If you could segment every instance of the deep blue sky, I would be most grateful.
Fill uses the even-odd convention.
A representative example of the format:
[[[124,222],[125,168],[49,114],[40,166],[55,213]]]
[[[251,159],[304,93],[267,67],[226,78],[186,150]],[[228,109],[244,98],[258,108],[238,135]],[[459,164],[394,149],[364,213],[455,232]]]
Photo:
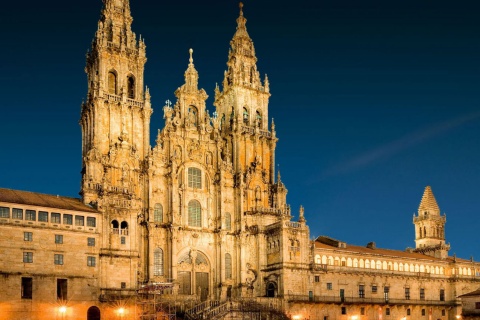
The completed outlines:
[[[480,198],[480,25],[478,1],[445,1],[301,0],[286,2],[265,0],[244,1],[248,32],[255,43],[260,73],[269,75],[271,87],[270,116],[275,118],[279,140],[277,158],[283,179],[289,191],[288,200],[296,215],[300,204],[304,205],[312,237],[325,234],[360,246],[375,240],[377,246],[401,250],[414,246],[413,214],[417,210],[425,185],[431,185],[440,207],[447,215],[446,236],[457,256],[480,260],[478,241]],[[78,197],[81,163],[81,134],[78,122],[81,103],[86,94],[85,55],[95,32],[102,5],[101,0],[41,1],[29,0],[4,3],[0,12],[0,31],[2,46],[0,53],[0,187]],[[188,63],[188,49],[193,47],[195,64],[200,76],[200,85],[209,93],[209,109],[213,111],[212,100],[215,83],[222,83],[230,39],[234,35],[239,2],[231,0],[205,1],[169,1],[131,0],[134,31],[146,39],[148,61],[146,67],[145,84],[150,87],[155,112],[151,124],[153,145],[157,129],[163,127],[162,108],[166,99],[174,100],[173,91],[183,83],[183,75]]]

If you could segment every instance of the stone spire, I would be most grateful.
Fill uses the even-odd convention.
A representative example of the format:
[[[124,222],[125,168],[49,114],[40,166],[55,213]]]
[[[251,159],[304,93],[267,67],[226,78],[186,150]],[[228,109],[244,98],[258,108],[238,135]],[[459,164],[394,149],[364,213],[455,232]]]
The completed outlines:
[[[438,205],[431,188],[430,186],[427,186],[424,191],[418,210],[419,215],[421,215],[427,213],[427,215],[440,215],[440,210]]]
[[[187,70],[185,72],[185,90],[188,92],[197,92],[198,90],[198,82],[199,76],[197,71],[194,66],[193,61],[193,49],[189,49],[190,56],[189,63]]]

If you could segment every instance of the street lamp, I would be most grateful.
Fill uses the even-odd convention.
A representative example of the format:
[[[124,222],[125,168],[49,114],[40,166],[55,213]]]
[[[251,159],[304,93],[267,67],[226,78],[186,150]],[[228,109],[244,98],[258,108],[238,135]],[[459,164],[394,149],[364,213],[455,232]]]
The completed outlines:
[[[65,319],[66,311],[67,311],[67,307],[65,306],[60,306],[58,310],[61,317],[61,319]]]
[[[358,318],[358,316],[354,315],[356,316],[352,316],[351,319],[352,320],[357,320]]]
[[[456,315],[456,319],[461,319],[461,315]]]
[[[118,312],[120,319],[123,319],[123,315],[125,314],[125,309],[122,307],[120,307],[117,312]]]

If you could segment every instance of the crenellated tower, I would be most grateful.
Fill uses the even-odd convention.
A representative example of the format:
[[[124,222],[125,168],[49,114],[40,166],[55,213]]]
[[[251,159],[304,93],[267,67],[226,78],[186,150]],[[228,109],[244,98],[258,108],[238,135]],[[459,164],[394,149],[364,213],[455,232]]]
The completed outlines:
[[[132,19],[128,0],[104,0],[98,27],[86,58],[86,70],[88,81],[88,91],[86,101],[82,104],[80,123],[82,130],[82,177],[81,194],[84,202],[97,208],[103,215],[102,249],[104,253],[101,258],[102,288],[134,288],[143,275],[137,273],[143,237],[140,225],[144,216],[144,209],[148,200],[145,194],[147,188],[146,161],[150,151],[149,134],[150,117],[152,112],[148,90],[144,93],[145,42],[141,39],[137,40],[136,36],[131,29]]]
[[[441,215],[440,210],[430,186],[427,186],[424,191],[418,210],[418,215],[413,217],[413,222],[415,226],[415,237],[416,247],[415,251],[419,252],[439,258],[447,258],[450,247],[445,241],[445,231],[446,215]]]

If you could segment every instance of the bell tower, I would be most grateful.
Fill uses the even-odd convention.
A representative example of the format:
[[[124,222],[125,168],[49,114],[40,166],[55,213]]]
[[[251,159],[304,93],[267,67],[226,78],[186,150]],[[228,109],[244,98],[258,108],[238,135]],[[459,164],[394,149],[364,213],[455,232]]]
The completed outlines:
[[[88,84],[87,100],[82,104],[80,123],[82,130],[82,178],[81,193],[84,203],[97,208],[103,215],[102,249],[105,254],[100,259],[101,269],[104,273],[102,277],[102,287],[112,288],[119,287],[134,288],[141,277],[141,273],[137,274],[140,253],[145,245],[141,227],[147,202],[145,195],[147,189],[146,159],[150,151],[149,136],[150,117],[152,113],[148,89],[144,93],[144,66],[146,62],[145,43],[140,37],[139,41],[131,28],[132,21],[129,0],[103,0],[103,7],[96,32],[90,49],[86,57],[86,69]]]
[[[424,191],[418,210],[418,215],[413,217],[413,222],[415,226],[415,236],[416,247],[415,251],[439,258],[446,258],[448,255],[449,245],[445,243],[445,231],[446,215],[441,215],[440,210],[430,186],[427,186]]]

